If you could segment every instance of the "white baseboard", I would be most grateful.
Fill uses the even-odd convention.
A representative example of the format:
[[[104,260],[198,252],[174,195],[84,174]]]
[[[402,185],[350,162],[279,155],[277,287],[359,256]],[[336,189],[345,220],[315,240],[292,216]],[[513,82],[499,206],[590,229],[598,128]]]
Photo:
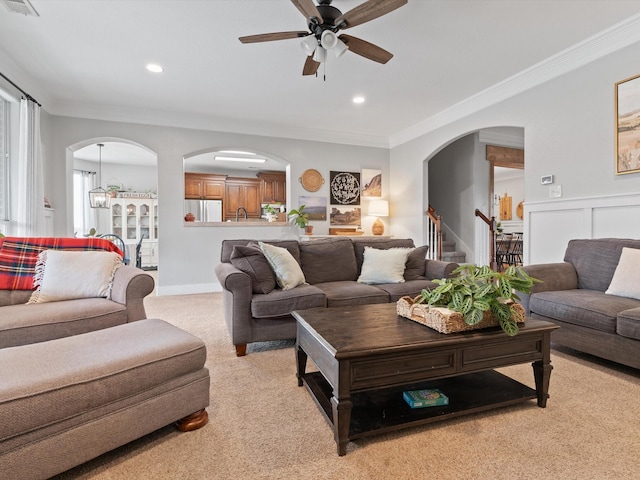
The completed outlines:
[[[218,283],[210,283],[208,284],[195,284],[177,285],[157,287],[156,291],[158,296],[171,295],[178,295],[195,294],[204,293],[221,292],[223,287]]]

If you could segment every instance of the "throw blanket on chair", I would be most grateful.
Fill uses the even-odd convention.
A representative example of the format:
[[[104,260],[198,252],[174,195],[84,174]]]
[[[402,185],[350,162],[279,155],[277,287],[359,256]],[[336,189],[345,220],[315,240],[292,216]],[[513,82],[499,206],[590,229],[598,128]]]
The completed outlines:
[[[39,253],[44,250],[51,249],[80,250],[103,250],[116,252],[124,259],[124,254],[115,244],[108,240],[94,237],[81,238],[15,237],[0,238],[0,289],[7,290],[34,290],[33,281]]]

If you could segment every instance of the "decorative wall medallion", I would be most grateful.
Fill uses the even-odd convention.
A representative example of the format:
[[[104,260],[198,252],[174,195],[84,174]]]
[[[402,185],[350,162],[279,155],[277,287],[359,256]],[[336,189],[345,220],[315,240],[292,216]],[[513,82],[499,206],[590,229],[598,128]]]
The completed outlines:
[[[338,172],[330,171],[330,186],[331,204],[346,205],[360,205],[360,172]]]
[[[314,169],[309,169],[304,172],[300,178],[300,180],[303,186],[307,191],[312,192],[318,191],[324,183],[324,180],[320,172]]]

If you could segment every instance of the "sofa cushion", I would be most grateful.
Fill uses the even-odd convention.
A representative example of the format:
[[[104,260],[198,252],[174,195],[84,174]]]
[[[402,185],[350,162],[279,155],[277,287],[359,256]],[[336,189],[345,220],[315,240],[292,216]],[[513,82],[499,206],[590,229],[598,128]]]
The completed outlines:
[[[44,250],[39,254],[34,279],[35,290],[28,303],[43,303],[82,298],[104,297],[110,298],[113,279],[116,269],[123,265],[121,256],[117,252],[95,251]]]
[[[428,246],[424,245],[413,249],[409,255],[406,262],[404,274],[404,278],[406,281],[415,280],[421,280],[426,279],[425,275],[426,269],[426,256],[428,252]]]
[[[321,239],[315,239],[300,243],[300,255],[303,272],[308,283],[314,284],[331,281],[356,280],[358,272],[353,245],[349,238],[325,238]]]
[[[275,275],[277,284],[284,290],[288,290],[305,283],[305,278],[300,265],[286,248],[274,246],[259,241],[259,246],[267,260]]]
[[[276,279],[274,273],[262,251],[258,246],[252,245],[245,246],[235,245],[230,260],[233,265],[240,270],[246,273],[251,277],[253,293],[259,293],[266,294],[273,290],[276,286]]]
[[[619,335],[636,340],[640,340],[640,307],[623,311],[618,314],[616,332]]]
[[[351,239],[353,243],[358,269],[358,275],[360,274],[364,258],[364,247],[369,246],[377,249],[400,248],[413,248],[415,245],[412,239],[401,239],[379,238],[356,238]]]
[[[223,240],[221,248],[221,261],[229,264],[233,249],[236,245],[245,246],[252,244],[253,245],[258,246],[258,240],[238,239],[232,239],[230,240]],[[299,242],[296,240],[261,240],[265,243],[287,249],[292,255],[299,264],[300,262],[300,255]]]
[[[640,249],[635,249],[624,247],[623,246],[619,261],[610,284],[605,293],[608,294],[632,298],[640,300]]]
[[[358,278],[358,283],[374,284],[391,283],[401,283],[405,281],[404,276],[405,266],[409,255],[413,249],[405,248],[378,249],[366,246],[364,250],[364,259],[360,275]]]
[[[326,298],[324,293],[315,286],[307,285],[300,285],[292,289],[288,290],[275,289],[267,294],[257,294],[252,296],[251,303],[251,313],[254,318],[265,318],[287,316],[294,310],[302,310],[315,307],[326,307]]]
[[[2,313],[0,319],[0,348],[29,344],[75,335],[127,323],[128,317],[125,305],[102,298],[88,298],[38,304],[24,305],[17,304],[2,307]]]
[[[27,303],[31,296],[34,290],[0,290],[0,307],[3,306],[19,304],[23,304]]]
[[[420,294],[423,289],[433,289],[437,287],[437,284],[427,279],[418,279],[414,280],[409,280],[402,283],[388,284],[379,284],[375,286],[387,292],[391,302],[396,302],[404,296],[408,296],[414,298]]]
[[[581,289],[574,290],[537,292],[531,296],[529,306],[531,312],[539,315],[577,325],[611,333],[616,333],[616,317],[622,311],[640,306],[640,301],[623,297],[607,295],[600,291]]]
[[[327,307],[338,306],[344,306],[370,304],[385,303],[389,303],[389,297],[388,293],[375,286],[349,281],[339,281],[335,282],[327,282],[314,285],[326,295]]]
[[[604,292],[609,287],[623,247],[640,248],[640,240],[607,238],[605,239],[579,239],[569,241],[565,254],[564,260],[573,264],[576,270],[578,281],[578,288]]]

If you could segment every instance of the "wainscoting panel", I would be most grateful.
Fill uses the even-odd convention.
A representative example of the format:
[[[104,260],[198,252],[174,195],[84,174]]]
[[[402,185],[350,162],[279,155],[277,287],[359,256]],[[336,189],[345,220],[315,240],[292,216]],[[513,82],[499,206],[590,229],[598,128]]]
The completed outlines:
[[[577,238],[640,238],[640,193],[608,196],[529,203],[525,203],[525,223],[524,264],[532,264],[562,261],[568,241]]]

